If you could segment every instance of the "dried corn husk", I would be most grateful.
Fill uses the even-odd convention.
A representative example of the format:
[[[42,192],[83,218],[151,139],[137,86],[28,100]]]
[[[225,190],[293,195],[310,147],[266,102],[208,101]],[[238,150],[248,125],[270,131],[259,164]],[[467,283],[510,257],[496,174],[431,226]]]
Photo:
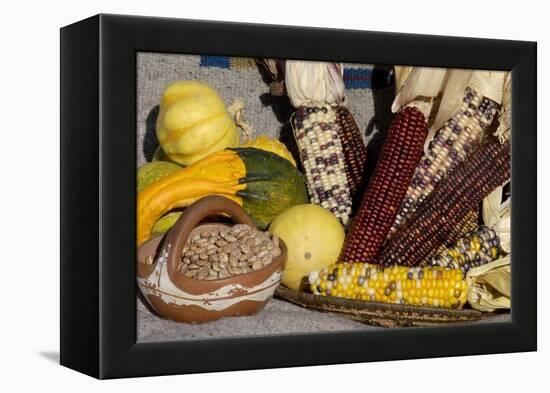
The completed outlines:
[[[452,117],[458,110],[462,102],[464,92],[468,85],[468,83],[472,77],[473,71],[471,70],[459,69],[452,69],[447,71],[447,76],[443,90],[440,104],[435,115],[435,119],[431,125],[430,131],[433,137],[433,133],[444,125],[446,121]]]
[[[503,89],[506,72],[502,71],[493,71],[475,70],[473,73],[468,85],[482,95],[500,104],[502,101]]]
[[[511,211],[511,198],[509,198],[503,202],[502,201],[503,187],[498,187],[483,200],[482,209],[483,220],[486,225],[494,229],[500,240],[500,245],[503,251],[510,254],[511,248],[511,238],[510,233],[511,221],[510,217]]]
[[[412,70],[406,69],[402,70],[398,65],[396,75],[399,75],[399,80],[397,83],[401,85],[392,105],[392,110],[395,114],[402,108],[409,105],[413,105],[422,111],[426,118],[429,118],[434,100],[440,93],[445,79],[447,70],[443,68],[417,67],[412,67]],[[407,75],[406,79],[403,78]]]
[[[240,137],[241,143],[249,141],[252,137],[252,124],[248,123],[244,120],[244,102],[239,99],[234,99],[234,101],[228,106],[227,110],[240,132]]]
[[[498,118],[499,122],[498,130],[494,133],[499,139],[502,144],[511,137],[511,127],[512,123],[511,118],[511,74],[509,71],[504,78],[504,82],[502,102],[502,108]]]
[[[326,104],[335,106],[344,104],[345,100],[345,87],[343,79],[343,65],[340,63],[320,62],[300,61],[287,60],[285,64],[285,84],[287,92],[291,102],[294,107],[311,106]]]
[[[468,302],[472,308],[486,312],[491,312],[497,309],[509,309],[511,296],[511,274],[510,257],[507,256],[493,262],[472,269],[467,273],[466,280],[468,284]]]
[[[270,94],[274,96],[281,96],[286,94],[284,79],[285,79],[284,72],[285,63],[284,60],[267,58],[261,58],[256,61],[264,67],[270,76],[273,81],[269,83],[270,89]]]
[[[394,67],[395,77],[395,82],[396,92],[395,90],[396,95],[398,94],[411,73],[413,71],[414,67],[410,66],[396,66]]]

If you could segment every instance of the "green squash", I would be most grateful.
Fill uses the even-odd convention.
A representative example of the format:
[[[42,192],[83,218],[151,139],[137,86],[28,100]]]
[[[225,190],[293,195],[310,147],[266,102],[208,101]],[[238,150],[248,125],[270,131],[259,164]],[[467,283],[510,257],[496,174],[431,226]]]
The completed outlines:
[[[242,198],[244,210],[249,214],[256,225],[261,229],[265,229],[276,216],[290,207],[309,202],[304,175],[297,170],[291,162],[274,153],[254,148],[234,148],[230,150],[236,151],[245,164],[246,168],[246,176],[239,181],[246,184],[245,190],[237,191],[236,195]]]

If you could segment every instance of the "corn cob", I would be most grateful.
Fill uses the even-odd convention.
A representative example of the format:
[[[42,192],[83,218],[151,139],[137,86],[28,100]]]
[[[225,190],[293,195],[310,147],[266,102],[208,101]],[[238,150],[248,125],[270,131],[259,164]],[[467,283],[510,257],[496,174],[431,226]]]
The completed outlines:
[[[345,169],[352,199],[353,199],[357,192],[362,193],[366,159],[366,148],[360,130],[351,113],[346,107],[339,106],[336,110],[336,120],[337,132],[341,141],[343,152]]]
[[[422,265],[432,260],[433,257],[444,252],[446,249],[458,239],[466,235],[467,233],[475,231],[478,227],[478,222],[479,216],[478,211],[475,209],[468,212],[461,222],[454,226],[447,237],[439,248],[433,250],[430,254],[421,264]]]
[[[472,148],[478,145],[486,129],[492,122],[497,112],[497,103],[487,98],[483,97],[473,89],[467,88],[464,95],[460,109],[442,128],[438,130],[428,147],[428,151],[423,156],[416,170],[398,214],[389,234],[390,238],[406,221],[433,190],[436,185],[457,165],[463,161]]]
[[[461,308],[467,300],[467,283],[460,270],[449,269],[442,267],[422,267],[410,268],[402,266],[396,266],[384,268],[380,266],[361,263],[337,263],[319,271],[311,272],[308,277],[312,294],[326,296],[332,296],[388,303],[453,308]]]
[[[390,127],[376,166],[361,202],[358,212],[353,221],[338,261],[349,262],[353,261],[368,263],[374,263],[379,252],[395,219],[399,207],[403,199],[419,159],[422,155],[423,144],[427,134],[427,127],[425,118],[421,111],[414,107],[406,107],[397,114]]]
[[[335,108],[328,106],[299,107],[292,119],[295,138],[299,149],[301,161],[307,178],[307,185],[312,202],[332,212],[344,225],[348,222],[351,211],[351,201],[348,183],[346,176],[341,142],[336,131],[335,123],[336,119]]]
[[[468,233],[442,252],[433,258],[430,262],[421,264],[421,266],[437,266],[460,270],[464,275],[472,268],[480,266],[491,262],[497,259],[500,255],[500,248],[499,250],[500,241],[494,230],[491,229],[486,226],[480,226],[477,230]]]
[[[463,219],[469,211],[476,207],[492,190],[506,182],[510,177],[510,145],[508,141],[502,144],[492,137],[470,154],[467,159],[455,168],[436,188],[408,221],[406,226],[399,230],[386,245],[379,256],[379,263],[387,266],[395,264],[412,266],[416,266],[429,255],[431,251],[438,248],[448,237],[453,227]]]

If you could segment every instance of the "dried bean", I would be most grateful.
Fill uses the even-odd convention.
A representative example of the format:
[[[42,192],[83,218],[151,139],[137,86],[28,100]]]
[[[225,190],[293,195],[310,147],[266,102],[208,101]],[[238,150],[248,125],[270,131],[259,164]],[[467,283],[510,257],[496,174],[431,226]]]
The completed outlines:
[[[243,269],[238,267],[230,267],[229,270],[230,273],[236,275],[241,274],[243,273]]]
[[[223,247],[227,245],[228,244],[225,240],[221,239],[215,241],[216,246],[221,247]]]
[[[240,246],[240,250],[245,254],[249,253],[251,249],[249,245],[247,244],[241,244]]]
[[[259,270],[263,268],[263,265],[261,261],[256,261],[254,262],[253,262],[251,266],[254,271],[255,271]]]
[[[227,242],[232,243],[233,243],[237,241],[238,240],[237,237],[230,235],[228,235],[224,238]]]
[[[229,258],[229,265],[232,267],[236,267],[238,264],[238,258],[232,255]]]
[[[204,279],[209,275],[210,271],[211,270],[207,267],[202,267],[198,270],[197,277],[199,280]]]
[[[269,251],[268,251],[264,249],[264,250],[259,251],[256,255],[258,259],[259,257],[261,260],[264,256],[268,255]]]

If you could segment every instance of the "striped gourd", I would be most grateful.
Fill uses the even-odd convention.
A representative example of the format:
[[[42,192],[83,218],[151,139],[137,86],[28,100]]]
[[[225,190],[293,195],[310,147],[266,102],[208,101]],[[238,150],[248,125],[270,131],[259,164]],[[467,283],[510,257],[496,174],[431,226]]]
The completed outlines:
[[[418,162],[422,155],[423,146],[427,133],[427,127],[425,118],[421,111],[414,107],[406,107],[397,114],[391,125],[377,163],[347,237],[339,259],[344,262],[355,262],[374,263],[392,225]]]
[[[471,88],[467,88],[464,95],[460,109],[442,128],[438,130],[430,143],[426,152],[419,163],[398,213],[389,235],[391,237],[406,221],[411,216],[439,182],[457,165],[464,160],[466,156],[474,147],[478,145],[487,128],[492,122],[497,112],[497,103],[481,95]]]
[[[478,206],[485,197],[494,189],[510,179],[510,146],[509,141],[502,144],[494,137],[490,137],[487,141],[474,150],[469,156],[442,180],[410,219],[405,226],[398,230],[384,248],[377,261],[386,266],[395,264],[411,266],[415,266],[419,264],[445,241],[454,227],[465,217],[468,212]]]
[[[349,220],[352,206],[349,185],[346,174],[342,145],[336,128],[336,108],[328,106],[299,107],[292,118],[294,134],[299,150],[301,160],[307,180],[308,189],[312,202],[332,212],[345,225]]]
[[[440,267],[420,267],[412,268],[401,266],[395,266],[384,268],[380,266],[361,263],[337,263],[319,271],[315,271],[309,274],[308,278],[311,291],[315,295],[340,297],[388,303],[451,308],[461,308],[467,300],[467,283],[460,270]]]
[[[438,254],[428,262],[421,263],[421,266],[437,266],[455,269],[460,269],[464,275],[472,268],[480,266],[491,262],[497,259],[500,255],[500,240],[493,229],[491,229],[486,226],[480,226],[475,231],[469,232]]]

